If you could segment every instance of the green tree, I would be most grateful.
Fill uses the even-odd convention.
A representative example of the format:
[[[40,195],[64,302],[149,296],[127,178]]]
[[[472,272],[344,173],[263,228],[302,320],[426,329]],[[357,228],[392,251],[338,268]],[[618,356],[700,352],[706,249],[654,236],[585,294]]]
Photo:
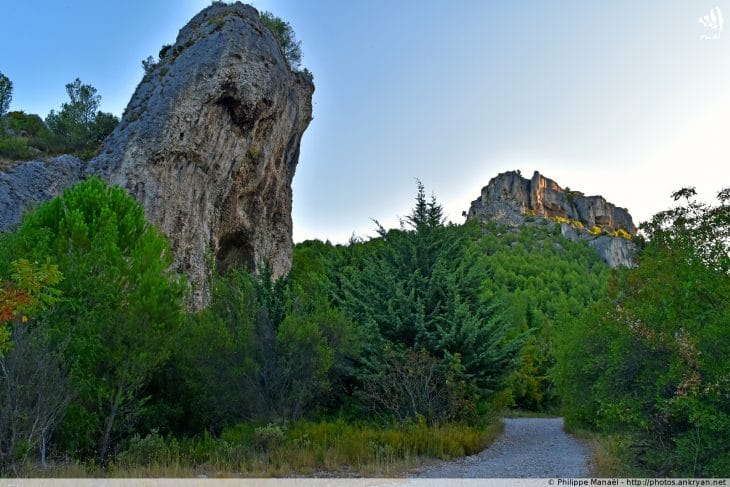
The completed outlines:
[[[13,85],[10,79],[1,72],[0,73],[0,118],[2,118],[7,112],[9,108],[12,98]]]
[[[557,226],[544,220],[514,228],[491,222],[481,225],[480,234],[470,245],[469,252],[476,255],[472,271],[481,279],[481,292],[485,298],[501,302],[506,309],[507,319],[522,331],[534,329],[520,355],[520,365],[509,380],[511,400],[517,407],[533,410],[549,409],[558,405],[559,399],[550,370],[555,363],[554,347],[556,338],[567,324],[581,314],[583,310],[604,297],[607,293],[610,270],[595,251],[582,242],[573,242],[553,233]]]
[[[503,388],[505,378],[513,368],[524,337],[515,329],[495,303],[480,296],[481,276],[472,272],[476,256],[466,252],[469,242],[478,230],[475,226],[458,227],[444,224],[441,207],[432,196],[429,202],[419,181],[415,207],[399,229],[387,231],[379,226],[379,238],[356,246],[362,247],[349,264],[339,270],[345,276],[336,296],[337,302],[351,319],[368,330],[368,355],[364,359],[366,364],[375,365],[384,348],[391,344],[397,349],[425,350],[429,354],[451,364],[457,356],[466,376],[485,397],[491,397]],[[370,366],[370,373],[377,373],[377,367]]]
[[[168,272],[172,259],[167,239],[156,229],[145,221],[143,208],[121,188],[107,186],[100,180],[93,178],[76,185],[25,217],[19,229],[4,241],[0,249],[0,263],[12,261],[17,256],[40,261],[50,258],[65,277],[60,286],[64,299],[51,308],[45,318],[50,325],[48,333],[58,341],[68,340],[67,354],[76,396],[58,433],[58,439],[68,450],[89,454],[93,452],[104,462],[112,446],[129,431],[144,406],[143,388],[169,355],[170,340],[179,328],[182,314],[182,302],[186,288],[182,280]]]
[[[264,10],[260,15],[264,24],[273,34],[282,50],[283,54],[291,69],[298,70],[300,66],[302,53],[301,50],[301,41],[297,41],[293,30],[289,23],[276,16],[270,12]]]
[[[658,214],[643,227],[648,242],[640,255],[638,267],[617,274],[609,297],[567,331],[559,356],[558,375],[566,408],[566,420],[609,431],[624,431],[640,448],[637,460],[657,476],[725,476],[730,470],[730,450],[725,439],[730,437],[730,407],[727,400],[729,394],[730,344],[730,257],[730,190],[719,192],[720,205],[710,206],[694,201],[694,189],[684,189],[674,194],[675,200],[685,199],[684,204]]]
[[[74,82],[67,84],[66,89],[70,102],[63,103],[59,112],[51,111],[46,119],[46,124],[53,133],[63,138],[72,150],[76,151],[85,156],[91,156],[94,150],[113,129],[119,123],[116,116],[98,111],[101,101],[101,97],[92,85],[82,84],[78,77]]]
[[[344,378],[351,370],[349,364],[358,353],[359,338],[351,321],[318,296],[318,290],[303,288],[311,282],[309,274],[297,273],[304,280],[290,276],[274,281],[267,269],[254,277],[244,270],[233,268],[224,276],[215,278],[210,306],[193,316],[176,341],[173,358],[148,392],[153,395],[153,405],[159,416],[145,420],[150,428],[163,428],[178,433],[198,433],[203,430],[217,431],[242,421],[275,422],[296,420],[319,409],[339,405],[342,401]],[[180,396],[187,397],[183,404],[179,400]]]

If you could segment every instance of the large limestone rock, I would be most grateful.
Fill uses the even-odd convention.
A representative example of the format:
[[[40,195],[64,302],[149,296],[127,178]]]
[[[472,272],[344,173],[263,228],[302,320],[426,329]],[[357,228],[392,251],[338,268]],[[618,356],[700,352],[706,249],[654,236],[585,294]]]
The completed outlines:
[[[245,265],[251,269],[264,264],[270,265],[275,277],[284,274],[290,268],[292,247],[291,184],[298,160],[301,137],[312,118],[311,100],[314,88],[309,76],[291,71],[274,36],[262,23],[255,8],[238,3],[231,5],[216,3],[200,12],[180,32],[176,42],[138,86],[119,125],[103,146],[101,155],[91,162],[91,172],[127,189],[144,205],[148,219],[160,227],[171,240],[177,269],[186,272],[192,280],[195,306],[204,306],[209,295],[207,277],[210,255],[214,256],[221,272],[233,265]]]
[[[597,225],[608,231],[622,229],[631,234],[635,234],[637,230],[630,215],[626,209],[618,207],[608,202],[601,196],[587,196],[577,191],[566,191],[554,181],[541,175],[536,170],[531,179],[523,178],[518,171],[510,171],[497,175],[482,190],[480,197],[472,203],[467,216],[468,219],[480,218],[501,220],[505,223],[520,220],[513,215],[502,216],[505,212],[512,211],[517,212],[520,216],[531,215],[549,218],[559,217],[580,222],[589,228]]]
[[[601,196],[585,196],[582,192],[565,190],[554,181],[541,175],[536,170],[531,179],[522,178],[520,171],[510,171],[497,175],[482,190],[480,197],[473,201],[467,214],[467,220],[493,220],[512,226],[524,224],[527,218],[537,217],[578,222],[587,229],[597,226],[606,233],[624,230],[630,235],[635,234],[637,230],[632,218],[626,209],[618,207],[607,201]],[[602,258],[612,267],[623,266],[632,266],[636,249],[633,243],[623,238],[604,235],[596,237],[588,232],[565,223],[560,223],[563,236],[571,240],[585,240],[598,251]]]
[[[35,206],[57,195],[65,188],[77,182],[83,177],[84,169],[84,163],[79,159],[68,155],[64,155],[45,161],[28,161],[13,165],[5,172],[0,174],[0,231],[9,231],[18,225],[24,213]]]
[[[301,138],[312,117],[313,84],[310,75],[291,71],[273,34],[264,26],[256,10],[248,5],[215,3],[195,16],[180,32],[174,45],[161,52],[162,60],[147,73],[133,95],[118,127],[104,143],[100,154],[85,168],[79,160],[65,156],[46,164],[35,162],[21,164],[0,178],[0,229],[8,229],[19,220],[21,211],[31,203],[52,198],[64,188],[91,174],[126,188],[145,208],[146,216],[171,239],[176,269],[187,274],[193,286],[192,306],[198,309],[209,301],[209,265],[213,259],[221,272],[236,264],[253,269],[268,264],[276,277],[290,269],[292,247],[291,184],[298,161]]]

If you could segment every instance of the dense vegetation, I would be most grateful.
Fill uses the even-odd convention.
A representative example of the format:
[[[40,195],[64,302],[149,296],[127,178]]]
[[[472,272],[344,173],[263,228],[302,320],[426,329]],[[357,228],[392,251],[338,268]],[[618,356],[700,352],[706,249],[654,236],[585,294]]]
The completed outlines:
[[[694,190],[686,189],[675,194],[675,200],[686,199],[683,205],[658,214],[642,227],[648,239],[637,268],[616,273],[612,278],[610,294],[598,303],[586,309],[581,318],[572,322],[561,343],[557,368],[566,419],[575,425],[623,435],[636,453],[628,459],[652,475],[727,477],[730,469],[730,352],[730,190],[719,193],[719,205],[712,207],[694,201]]]
[[[574,316],[605,293],[606,267],[587,246],[563,240],[554,224],[544,221],[520,229],[472,224],[461,226],[444,223],[441,207],[420,185],[414,209],[399,229],[379,229],[378,238],[338,246],[313,240],[296,246],[291,274],[275,281],[265,269],[255,277],[236,269],[214,279],[211,305],[198,313],[184,312],[186,287],[178,276],[169,273],[170,256],[167,240],[144,220],[142,208],[121,190],[90,178],[26,216],[18,230],[0,239],[0,274],[4,279],[0,303],[4,334],[2,364],[4,387],[0,393],[0,458],[4,469],[21,473],[28,461],[67,458],[108,469],[128,468],[145,456],[164,465],[179,462],[253,471],[283,455],[299,458],[281,469],[313,469],[331,465],[322,455],[348,459],[353,468],[386,470],[423,453],[448,457],[478,451],[497,433],[490,425],[496,412],[510,403],[537,409],[556,405],[547,371],[552,362],[552,331],[564,316]],[[373,438],[369,445],[354,447],[362,442],[351,434]]]
[[[127,194],[92,177],[28,214],[15,232],[0,237],[0,466],[3,472],[32,473],[36,461],[87,474],[188,475],[202,471],[265,475],[347,468],[370,473],[395,473],[422,454],[448,458],[480,450],[499,432],[493,419],[506,407],[564,412],[569,425],[620,437],[622,460],[636,467],[630,472],[655,475],[726,476],[730,468],[727,438],[730,434],[729,384],[730,190],[721,191],[717,207],[696,203],[692,189],[675,194],[685,204],[659,214],[642,226],[645,238],[636,268],[611,272],[588,245],[563,239],[557,223],[537,218],[516,229],[494,223],[455,225],[445,222],[440,204],[419,185],[414,207],[398,229],[377,228],[377,237],[338,245],[311,240],[295,246],[292,272],[276,281],[265,267],[256,276],[235,268],[222,276],[214,272],[210,307],[195,313],[186,312],[187,281],[169,271],[171,258],[168,240],[144,219],[144,210]],[[64,124],[70,108],[64,107],[53,123]]]
[[[45,120],[34,114],[27,114],[22,111],[8,111],[12,99],[13,83],[0,72],[0,163],[9,161],[26,160],[61,154],[74,154],[84,159],[88,159],[96,154],[101,143],[113,130],[119,122],[118,118],[112,114],[103,112],[98,109],[102,98],[93,86],[81,83],[78,78],[65,86],[70,102],[63,103],[59,111],[51,110]]]

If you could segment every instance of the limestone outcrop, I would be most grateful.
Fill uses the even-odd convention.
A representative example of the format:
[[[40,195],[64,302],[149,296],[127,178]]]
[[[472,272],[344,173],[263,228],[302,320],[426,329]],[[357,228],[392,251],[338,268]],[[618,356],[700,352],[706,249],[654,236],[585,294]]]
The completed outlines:
[[[636,251],[635,245],[629,240],[614,235],[621,234],[628,236],[636,234],[637,229],[628,210],[616,206],[601,196],[585,196],[583,193],[562,188],[554,181],[541,175],[536,170],[531,179],[522,178],[520,171],[509,171],[496,176],[482,189],[480,197],[473,201],[467,214],[467,220],[477,219],[482,221],[493,220],[512,226],[517,226],[537,217],[554,220],[560,224],[563,236],[571,240],[585,240],[598,251],[602,258],[612,267],[633,265],[633,257]]]
[[[0,231],[6,231],[11,230],[18,225],[24,213],[36,205],[48,200],[59,194],[63,189],[79,181],[83,176],[85,163],[76,157],[64,155],[45,161],[28,161],[13,165],[5,172],[0,173]]]
[[[193,286],[192,307],[201,308],[210,298],[208,277],[211,259],[221,271],[238,264],[253,269],[268,264],[276,277],[290,269],[292,247],[291,184],[298,161],[301,137],[312,118],[313,83],[310,74],[291,70],[274,35],[265,26],[254,8],[241,3],[227,4],[217,2],[201,11],[180,31],[174,45],[163,48],[159,62],[150,67],[132,97],[117,128],[103,144],[100,154],[85,168],[67,178],[59,178],[37,200],[48,199],[83,177],[94,174],[109,182],[124,187],[144,206],[147,218],[170,238],[177,270],[187,274]],[[45,173],[41,166],[37,181],[55,180],[53,172]],[[22,209],[24,203],[16,199],[16,205]]]
[[[467,216],[468,219],[478,218],[499,220],[504,223],[515,224],[523,223],[525,215],[553,218],[558,217],[573,221],[578,221],[588,228],[595,226],[607,231],[615,231],[621,229],[632,235],[636,233],[636,228],[630,215],[626,209],[618,207],[608,202],[601,196],[585,196],[582,192],[565,190],[554,181],[541,175],[536,170],[531,179],[523,178],[518,171],[510,171],[497,175],[482,190],[480,197],[472,203]]]
[[[127,189],[144,205],[148,219],[160,227],[171,240],[177,268],[187,273],[194,284],[194,304],[201,307],[207,300],[208,254],[214,255],[220,271],[236,264],[251,268],[268,264],[276,277],[284,274],[290,268],[292,247],[291,184],[298,160],[301,138],[312,117],[311,100],[314,88],[310,76],[290,69],[274,36],[263,24],[256,10],[248,5],[215,3],[194,17],[179,33],[176,43],[165,51],[159,63],[149,71],[135,92],[118,127],[105,142],[100,155],[91,162],[91,172]]]

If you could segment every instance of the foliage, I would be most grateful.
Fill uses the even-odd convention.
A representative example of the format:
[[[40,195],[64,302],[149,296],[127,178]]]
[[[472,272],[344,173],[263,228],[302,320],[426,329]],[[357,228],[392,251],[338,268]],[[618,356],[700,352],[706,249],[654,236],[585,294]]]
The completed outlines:
[[[514,405],[527,410],[544,410],[556,407],[559,399],[549,370],[555,363],[555,338],[567,324],[581,314],[584,309],[603,297],[607,291],[609,269],[595,251],[581,242],[573,242],[552,233],[550,223],[525,225],[515,229],[489,222],[482,227],[481,236],[472,243],[469,251],[478,257],[470,270],[481,278],[481,292],[485,298],[502,303],[507,309],[508,318],[518,330],[535,330],[522,348],[519,366],[509,381],[510,391]]]
[[[58,113],[52,110],[44,122],[38,115],[15,111],[0,118],[0,158],[12,161],[33,159],[46,155],[55,155],[65,153],[73,153],[85,160],[93,156],[104,139],[112,132],[119,122],[118,118],[112,114],[98,111],[101,98],[94,87],[82,84],[77,78],[73,83],[66,84],[66,89],[70,99],[70,103],[64,103]]]
[[[465,373],[458,354],[453,356],[453,362],[450,367],[442,361],[431,356],[426,352],[410,350],[400,353],[388,346],[384,352],[376,373],[364,377],[360,397],[374,415],[387,422],[394,418],[402,424],[406,424],[415,418],[420,418],[428,424],[437,424],[456,419],[470,419],[475,413],[474,405],[467,399],[469,393]]]
[[[7,125],[9,129],[19,137],[35,137],[37,136],[47,129],[42,119],[38,115],[28,114],[22,111],[14,111],[7,114]]]
[[[66,89],[70,102],[63,103],[59,112],[51,111],[46,119],[46,123],[51,132],[63,138],[71,150],[76,151],[81,155],[88,157],[93,155],[94,150],[111,132],[119,122],[116,116],[98,111],[101,100],[101,96],[97,94],[97,89],[90,85],[82,84],[78,77],[75,81],[66,85]]]
[[[148,56],[146,59],[142,60],[142,65],[145,75],[149,75],[154,69],[158,64],[158,61],[153,58],[152,56]]]
[[[0,158],[3,158],[11,160],[26,160],[32,158],[32,153],[29,149],[27,140],[20,138],[0,138]]]
[[[9,108],[12,98],[13,85],[11,80],[7,76],[0,72],[0,119],[6,114]],[[0,134],[2,128],[0,126]]]
[[[377,358],[388,343],[397,349],[425,350],[429,355],[443,360],[445,365],[452,364],[458,354],[466,379],[476,388],[470,389],[486,398],[503,389],[505,378],[512,369],[524,337],[512,327],[493,303],[480,297],[481,277],[472,272],[477,255],[465,252],[474,229],[444,224],[441,207],[434,198],[426,199],[423,186],[419,183],[416,205],[400,229],[387,231],[379,226],[380,237],[369,242],[351,245],[349,263],[337,267],[342,276],[335,292],[335,301],[352,320],[363,326],[368,337],[368,348],[363,358],[366,374],[380,374]]]
[[[271,31],[281,48],[287,62],[292,70],[298,70],[301,64],[301,41],[297,41],[295,34],[290,24],[268,11],[264,11],[259,14],[265,26]]]
[[[561,346],[558,375],[569,421],[606,431],[624,430],[637,445],[637,461],[655,475],[706,476],[725,477],[730,470],[730,451],[724,439],[730,436],[729,380],[730,307],[727,297],[730,292],[730,240],[730,190],[719,193],[720,204],[714,207],[695,202],[692,188],[675,193],[675,199],[687,198],[683,205],[660,213],[642,227],[648,240],[641,254],[638,267],[616,274],[609,297],[590,310],[567,331]]]
[[[446,460],[480,451],[494,441],[501,431],[501,423],[497,421],[478,426],[453,424],[431,427],[422,422],[391,428],[367,424],[353,424],[340,419],[329,421],[298,421],[285,427],[271,424],[240,423],[227,429],[217,439],[205,433],[196,437],[179,439],[163,436],[154,431],[145,436],[135,436],[129,442],[127,448],[118,455],[110,469],[115,475],[149,476],[149,472],[157,472],[157,476],[193,476],[208,472],[234,472],[238,476],[278,476],[311,475],[325,471],[351,475],[355,473],[363,475],[402,475],[405,468],[417,466],[425,458],[438,458]]]
[[[61,282],[62,276],[57,266],[48,262],[39,265],[22,258],[11,263],[10,282],[3,284],[0,288],[0,356],[12,346],[9,340],[10,333],[6,325],[10,323],[20,324],[28,322],[28,316],[43,310],[52,305],[58,300],[59,292],[55,286]]]
[[[167,272],[171,259],[168,241],[157,230],[145,222],[143,208],[121,188],[107,186],[99,180],[93,178],[78,184],[25,217],[19,229],[5,240],[0,248],[0,265],[20,257],[41,261],[50,258],[65,277],[58,287],[65,297],[48,310],[44,317],[49,337],[57,342],[68,340],[66,359],[69,364],[76,398],[72,403],[59,431],[58,440],[67,450],[88,454],[95,451],[102,461],[112,446],[133,424],[144,403],[140,392],[152,372],[164,362],[169,353],[170,336],[177,330],[181,317],[181,305],[185,287],[178,279]]]
[[[273,281],[268,270],[254,277],[242,270],[232,269],[227,275],[216,279],[209,308],[192,317],[189,324],[180,336],[174,357],[159,384],[162,394],[173,403],[180,392],[189,397],[189,408],[173,410],[169,428],[174,431],[199,431],[203,428],[218,432],[225,426],[247,419],[268,422],[295,420],[323,405],[342,392],[342,382],[349,369],[349,360],[358,353],[359,339],[352,323],[313,292],[303,293],[297,278],[289,277]],[[150,423],[160,425],[159,419]]]

